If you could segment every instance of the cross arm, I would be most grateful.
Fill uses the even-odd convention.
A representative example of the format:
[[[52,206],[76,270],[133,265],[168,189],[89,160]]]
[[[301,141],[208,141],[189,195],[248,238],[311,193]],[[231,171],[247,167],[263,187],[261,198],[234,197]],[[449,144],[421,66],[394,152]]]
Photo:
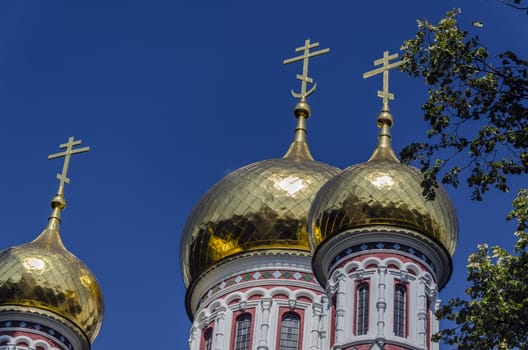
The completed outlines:
[[[79,153],[88,152],[90,149],[90,147],[82,147],[84,148],[80,148],[73,150],[61,152],[49,155],[48,156],[48,160],[50,160],[62,157],[68,155],[76,154]]]
[[[330,52],[330,49],[328,48],[317,51],[313,52],[312,52],[307,55],[303,55],[288,59],[284,60],[283,63],[283,64],[287,64],[302,60],[306,58],[309,58],[317,56]]]

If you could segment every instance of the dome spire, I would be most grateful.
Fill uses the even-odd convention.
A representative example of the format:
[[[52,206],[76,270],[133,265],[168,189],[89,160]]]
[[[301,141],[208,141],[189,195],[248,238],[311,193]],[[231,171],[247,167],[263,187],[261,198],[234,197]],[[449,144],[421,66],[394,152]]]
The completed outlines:
[[[76,148],[82,142],[70,137],[67,142],[59,146],[63,151],[49,155],[48,159],[65,157],[62,173],[57,175],[59,182],[59,189],[51,201],[52,210],[47,225],[37,238],[30,242],[0,251],[0,312],[16,312],[28,319],[43,320],[42,326],[52,327],[64,335],[58,338],[59,333],[45,332],[54,343],[65,349],[87,350],[98,334],[103,321],[104,305],[102,293],[96,278],[86,265],[65,248],[60,237],[60,229],[61,211],[65,208],[64,187],[70,181],[67,176],[71,155],[88,151],[90,147]],[[30,333],[41,328],[33,327],[29,321],[27,327],[20,322],[21,333]]]
[[[64,157],[64,162],[62,172],[61,174],[57,174],[56,176],[59,181],[59,187],[56,195],[52,198],[51,203],[52,211],[46,228],[39,237],[38,236],[34,241],[60,242],[59,227],[61,219],[61,212],[66,206],[66,202],[64,196],[64,190],[65,184],[69,184],[70,180],[67,176],[71,155],[86,152],[90,150],[89,146],[75,149],[72,148],[81,144],[82,140],[75,140],[73,136],[69,138],[67,143],[61,144],[60,143],[59,148],[66,149],[62,152],[55,153],[48,156],[48,160]]]
[[[331,50],[328,48],[312,52],[309,50],[319,47],[319,42],[311,43],[310,39],[306,39],[304,46],[296,48],[294,52],[303,52],[303,54],[283,61],[284,65],[303,60],[303,70],[302,75],[297,74],[296,78],[301,81],[301,89],[300,93],[296,93],[292,88],[291,92],[293,97],[299,100],[294,109],[294,114],[297,120],[297,123],[294,134],[294,138],[288,150],[283,158],[296,158],[313,160],[306,139],[307,130],[306,127],[306,120],[311,116],[311,108],[305,99],[316,91],[317,85],[308,74],[309,59],[313,57],[328,53]],[[307,90],[307,83],[314,84],[311,88]]]
[[[391,160],[399,162],[397,157],[392,148],[390,129],[393,124],[393,117],[389,108],[389,100],[394,100],[394,94],[389,92],[389,71],[394,68],[398,67],[404,63],[404,61],[399,61],[389,64],[389,61],[399,58],[397,53],[389,55],[389,51],[384,51],[383,57],[374,61],[374,66],[383,65],[380,67],[363,74],[364,79],[383,73],[383,90],[376,93],[378,97],[382,98],[382,109],[377,119],[377,124],[380,129],[378,136],[378,144],[369,161],[384,160]]]

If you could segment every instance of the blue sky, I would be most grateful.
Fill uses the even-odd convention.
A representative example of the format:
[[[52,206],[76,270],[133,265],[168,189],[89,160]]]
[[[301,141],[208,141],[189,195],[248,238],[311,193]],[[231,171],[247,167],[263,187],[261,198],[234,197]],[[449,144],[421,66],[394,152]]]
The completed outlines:
[[[295,121],[291,111],[295,103],[289,89],[300,90],[295,75],[301,72],[301,64],[281,65],[308,37],[331,49],[330,54],[313,59],[309,73],[318,83],[318,91],[309,99],[313,114],[308,121],[309,141],[315,159],[343,168],[367,160],[375,144],[377,131],[375,120],[381,104],[375,93],[381,86],[381,77],[362,80],[362,73],[373,69],[373,63],[386,49],[396,53],[404,40],[414,35],[418,18],[438,19],[449,9],[459,5],[464,11],[459,21],[469,28],[472,20],[484,21],[479,35],[491,51],[510,49],[527,58],[528,17],[495,1],[285,1],[281,2],[221,1],[10,1],[0,2],[0,147],[3,153],[0,212],[3,223],[2,248],[27,242],[43,230],[50,211],[49,202],[59,185],[54,175],[62,169],[62,160],[47,161],[47,155],[59,151],[58,145],[74,135],[92,148],[91,152],[73,157],[65,193],[68,206],[63,215],[62,234],[65,245],[94,271],[104,292],[106,308],[104,326],[92,349],[99,350],[155,345],[175,349],[185,349],[190,325],[184,310],[184,288],[179,269],[179,239],[186,217],[204,192],[230,171],[255,161],[282,156],[291,142]],[[512,247],[514,225],[503,220],[511,206],[512,194],[490,194],[487,203],[471,203],[466,189],[449,189],[460,217],[460,236],[453,277],[442,294],[444,300],[464,292],[466,257],[480,241]],[[421,81],[393,72],[390,87],[397,99],[390,104],[395,120],[393,135],[395,150],[426,135],[420,107],[427,90]],[[513,190],[522,184],[524,179],[514,180]]]

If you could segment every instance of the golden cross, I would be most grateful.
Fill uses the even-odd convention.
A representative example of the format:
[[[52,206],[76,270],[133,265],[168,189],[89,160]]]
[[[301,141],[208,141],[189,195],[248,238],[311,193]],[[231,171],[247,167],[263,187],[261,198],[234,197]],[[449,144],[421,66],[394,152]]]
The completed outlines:
[[[393,60],[398,58],[398,53],[389,55],[389,51],[384,51],[383,57],[374,61],[374,65],[377,66],[383,64],[383,66],[363,74],[363,78],[365,79],[378,74],[383,73],[383,91],[378,90],[377,95],[382,98],[383,102],[383,106],[388,109],[388,100],[394,100],[394,95],[389,92],[389,70],[397,67],[403,64],[405,61],[400,61],[389,64],[389,61]]]
[[[60,144],[59,147],[60,149],[66,148],[65,151],[49,155],[48,160],[54,159],[56,158],[65,157],[62,174],[57,174],[57,179],[59,179],[59,186],[58,195],[63,195],[64,189],[64,184],[69,184],[70,180],[67,176],[69,165],[71,155],[86,152],[91,149],[88,147],[73,149],[73,147],[81,144],[82,140],[74,140],[73,136],[68,138],[68,142],[64,144]]]
[[[302,75],[297,74],[296,78],[301,81],[301,93],[295,93],[292,88],[291,94],[292,92],[293,97],[298,98],[303,102],[305,102],[306,98],[312,94],[316,90],[317,84],[316,82],[311,89],[307,91],[307,83],[313,83],[313,79],[308,76],[308,69],[309,59],[313,57],[328,53],[331,50],[328,48],[313,52],[310,52],[310,48],[311,49],[319,47],[319,43],[310,43],[310,39],[306,39],[304,46],[296,48],[294,52],[303,52],[303,54],[299,56],[284,60],[282,64],[287,64],[302,60],[303,60],[303,71]]]

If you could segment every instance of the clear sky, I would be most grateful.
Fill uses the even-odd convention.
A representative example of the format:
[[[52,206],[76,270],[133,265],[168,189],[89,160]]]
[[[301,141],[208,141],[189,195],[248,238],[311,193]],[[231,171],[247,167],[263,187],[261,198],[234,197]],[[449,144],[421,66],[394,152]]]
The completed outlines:
[[[501,4],[499,0],[475,1],[183,1],[40,1],[12,0],[0,2],[0,147],[3,151],[1,185],[2,249],[33,239],[46,226],[50,200],[59,185],[54,175],[62,169],[62,160],[47,161],[47,154],[58,152],[58,145],[74,135],[93,150],[73,157],[65,194],[68,206],[63,214],[62,234],[65,245],[94,271],[105,295],[105,321],[93,350],[134,348],[139,345],[186,350],[190,323],[184,310],[184,288],[179,267],[179,240],[186,217],[204,192],[230,171],[255,161],[282,156],[291,142],[295,121],[291,111],[295,103],[289,89],[300,90],[295,75],[301,72],[301,63],[283,66],[283,59],[295,56],[294,49],[310,38],[331,49],[330,54],[313,59],[309,73],[318,83],[318,91],[309,99],[313,113],[308,121],[309,141],[313,155],[318,160],[343,168],[368,159],[375,145],[377,132],[375,121],[381,105],[375,91],[381,88],[381,77],[362,80],[362,73],[371,69],[384,50],[398,51],[404,39],[414,36],[417,18],[438,19],[449,9],[459,5],[464,12],[459,21],[469,28],[472,20],[484,21],[479,35],[491,51],[511,49],[528,58],[528,16]],[[460,217],[460,239],[455,258],[455,272],[442,294],[444,300],[464,292],[466,256],[482,241],[512,247],[514,224],[504,222],[513,194],[490,194],[484,204],[470,202],[468,191],[449,189]],[[426,97],[424,84],[393,71],[390,88],[397,98],[390,106],[396,121],[392,131],[396,151],[413,140],[424,139],[426,127],[419,107]],[[517,179],[512,188],[516,188],[527,179]]]

